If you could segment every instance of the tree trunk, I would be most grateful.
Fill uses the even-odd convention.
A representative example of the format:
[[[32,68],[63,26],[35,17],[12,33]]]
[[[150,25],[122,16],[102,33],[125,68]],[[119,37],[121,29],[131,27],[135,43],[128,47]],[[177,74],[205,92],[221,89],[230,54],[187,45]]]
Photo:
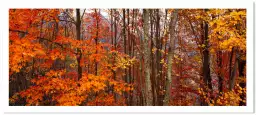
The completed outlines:
[[[157,88],[156,84],[156,80],[157,81],[155,77],[156,69],[155,70],[156,63],[153,62],[155,62],[154,59],[154,55],[153,50],[154,46],[153,41],[153,13],[152,11],[154,10],[150,9],[150,30],[151,46],[151,52],[152,50],[151,55],[151,71],[152,69],[151,77],[152,83],[153,99],[153,105],[155,106],[157,103],[157,97],[156,86]]]
[[[234,48],[234,52],[236,56],[235,58],[235,62],[230,76],[230,80],[229,89],[230,91],[234,88],[235,84],[235,79],[237,71],[239,59],[239,55],[236,48],[235,50]]]
[[[170,96],[170,90],[172,83],[172,59],[174,55],[175,43],[175,28],[178,17],[178,9],[175,9],[171,15],[171,21],[169,25],[170,42],[168,51],[167,60],[168,58],[167,69],[167,74],[166,89],[163,105],[165,106],[169,105],[170,98],[171,94]]]
[[[147,106],[151,106],[153,101],[152,94],[152,90],[150,77],[151,73],[150,64],[150,48],[147,46],[149,46],[148,42],[149,44],[149,35],[148,37],[149,33],[149,10],[147,9],[143,9],[143,27],[144,33],[143,37],[144,37],[143,43],[144,47],[144,64],[145,72],[144,70],[145,74],[145,82],[146,86],[145,90],[146,104]]]
[[[239,70],[239,77],[244,78],[247,76],[245,74],[244,71],[246,65],[246,61],[241,59],[239,59],[239,66],[238,64]],[[246,94],[244,93],[240,95],[240,97],[242,100],[241,102],[240,100],[239,106],[246,106],[246,102],[243,102],[243,100],[246,100]],[[239,83],[239,84],[241,88],[246,88],[246,81],[242,82]]]
[[[210,70],[210,60],[209,45],[208,30],[209,26],[208,28],[208,23],[206,22],[204,22],[202,28],[204,30],[202,46],[203,46],[203,79],[205,84],[210,91],[212,91],[212,84],[211,80],[212,81],[210,73],[211,73]],[[208,104],[204,102],[203,105],[208,105]],[[206,9],[205,11],[207,11]]]
[[[204,48],[203,53],[203,75],[204,81],[207,86],[211,91],[212,89],[212,85],[211,80],[212,82],[210,72],[210,59],[209,48],[208,39],[209,41],[208,36],[208,23],[206,22],[204,22],[204,29],[203,27],[204,33],[203,44]]]
[[[81,18],[80,13],[80,9],[76,9],[76,34],[77,40],[81,40],[81,27],[80,29],[81,25],[81,21],[80,16]],[[81,51],[78,47],[77,49],[77,56],[78,70],[78,80],[82,78],[82,68],[80,63],[82,56]]]
[[[222,68],[222,52],[220,51],[218,51],[217,56],[217,63],[219,70],[217,74],[218,74],[218,87],[219,93],[223,92],[223,79],[222,72],[220,71]]]
[[[111,32],[110,30],[111,34],[111,45],[114,46],[113,33],[113,9],[110,9],[110,20]]]
[[[162,70],[161,66],[162,67],[161,63],[158,62],[161,60],[161,52],[159,51],[163,50],[161,48],[161,41],[159,31],[160,33],[160,22],[159,9],[156,9],[155,12],[156,17],[154,18],[156,18],[155,25],[155,45],[157,50],[156,51],[156,57],[155,62],[156,66],[155,64],[156,69],[152,71],[155,71],[156,75],[156,84],[157,88],[156,86],[157,98],[157,105],[162,105],[163,95],[160,93],[162,89],[159,88],[163,86],[161,82],[162,82],[162,77],[161,79],[162,75]]]
[[[95,54],[99,53],[98,52],[97,48],[98,42],[99,26],[99,19],[97,18],[99,18],[97,10],[95,8],[96,18],[96,28],[97,28],[95,42],[95,46],[96,50]],[[96,60],[95,61],[95,74],[97,77],[98,65],[98,64]]]

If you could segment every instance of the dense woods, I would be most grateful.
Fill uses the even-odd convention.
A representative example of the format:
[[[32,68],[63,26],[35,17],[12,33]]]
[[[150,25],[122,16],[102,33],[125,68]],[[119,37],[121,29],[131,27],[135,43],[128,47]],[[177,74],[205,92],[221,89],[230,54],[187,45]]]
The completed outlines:
[[[34,106],[51,106],[55,105],[62,106],[70,105],[89,106],[198,106],[246,106],[246,9],[9,9],[9,104],[13,106],[21,105]]]

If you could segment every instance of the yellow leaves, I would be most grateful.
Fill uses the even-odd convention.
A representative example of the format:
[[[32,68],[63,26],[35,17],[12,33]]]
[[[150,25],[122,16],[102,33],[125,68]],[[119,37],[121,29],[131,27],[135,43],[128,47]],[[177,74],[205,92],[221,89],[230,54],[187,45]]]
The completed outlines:
[[[242,101],[240,97],[240,94],[245,93],[247,92],[242,92],[243,89],[238,85],[240,84],[236,84],[235,89],[231,91],[221,93],[220,97],[217,98],[216,104],[219,105],[227,105],[225,106],[229,105],[234,106],[238,106],[240,102],[241,101]]]
[[[169,8],[168,13],[172,13],[174,10],[175,9],[170,9]]]
[[[158,48],[153,47],[155,48],[152,48],[152,53],[155,54],[155,53],[157,49]]]
[[[200,45],[198,45],[198,47],[205,48],[206,45],[204,44]]]
[[[174,59],[176,60],[183,61],[183,59],[176,55],[174,55]],[[176,61],[176,63],[177,63],[177,62]]]
[[[222,105],[222,101],[221,103],[220,99],[217,99],[216,103],[220,105]]]
[[[246,10],[238,9],[229,10],[221,9],[214,9],[209,11],[211,12],[207,12],[215,18],[210,19],[209,22],[211,32],[209,36],[209,43],[211,44],[211,48],[215,49],[215,51],[217,50],[221,50],[232,51],[230,50],[234,47],[236,47],[243,51],[246,51]]]
[[[163,55],[165,52],[163,49],[159,51],[162,53]]]
[[[131,58],[127,57],[118,57],[120,58],[116,58],[116,61],[117,65],[116,63],[117,68],[120,68],[125,69],[130,66],[134,63],[135,63],[136,60],[135,57]]]
[[[201,16],[200,15],[196,15],[195,18],[197,19],[201,19]]]
[[[167,63],[163,63],[163,67],[166,68],[167,68],[168,64],[167,66]]]
[[[234,20],[241,20],[241,19],[246,17],[246,11],[244,10],[242,11],[236,12],[232,12],[231,11],[230,16],[234,18]]]
[[[238,38],[232,37],[227,40],[224,40],[221,44],[220,42],[220,47],[221,49],[225,49],[229,51],[231,51],[233,47],[237,47],[240,48],[240,49],[245,51],[246,49],[246,40],[243,38]]]
[[[163,64],[164,63],[164,59],[161,59],[160,64]]]
[[[210,15],[223,15],[225,13],[225,9],[209,9],[209,11],[207,13]]]
[[[204,91],[202,88],[198,88],[198,90],[197,90],[202,99],[206,100],[204,101],[206,102],[211,106],[238,106],[241,100],[242,102],[242,99],[240,97],[241,94],[240,91],[243,91],[243,87],[242,89],[238,84],[236,84],[234,90],[230,91],[227,91],[218,93],[218,96],[214,97],[214,98],[210,96],[209,92],[207,92],[207,87]],[[242,92],[245,93],[247,92]]]
[[[173,56],[175,57],[173,58],[178,59],[178,56],[176,55]]]
[[[215,49],[211,48],[210,51],[210,53],[214,54],[215,53]]]
[[[15,103],[16,101],[16,99],[17,101],[19,97],[19,93],[15,93],[12,97],[9,98],[10,103]]]
[[[71,68],[75,68],[77,65],[77,63],[72,63],[69,65]]]
[[[214,104],[209,104],[209,106],[214,106]]]

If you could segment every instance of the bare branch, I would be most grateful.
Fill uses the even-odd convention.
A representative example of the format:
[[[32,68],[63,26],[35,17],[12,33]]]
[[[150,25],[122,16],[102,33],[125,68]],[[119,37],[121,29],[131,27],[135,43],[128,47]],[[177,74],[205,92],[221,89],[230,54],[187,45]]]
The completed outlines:
[[[77,22],[73,19],[75,18],[72,18],[68,12],[64,11],[63,13],[67,14],[67,15],[73,22]]]
[[[82,20],[86,10],[85,8],[84,10],[80,20]]]

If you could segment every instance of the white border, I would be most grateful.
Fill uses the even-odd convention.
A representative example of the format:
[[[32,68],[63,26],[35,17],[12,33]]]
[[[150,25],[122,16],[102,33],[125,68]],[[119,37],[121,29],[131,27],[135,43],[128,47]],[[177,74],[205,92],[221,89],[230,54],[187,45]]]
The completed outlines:
[[[42,0],[38,1],[34,0],[10,0],[3,3],[1,3],[1,17],[0,26],[1,30],[0,37],[1,35],[0,41],[1,40],[0,44],[1,49],[0,58],[0,92],[0,99],[1,111],[6,112],[71,112],[133,112],[144,112],[146,113],[153,112],[188,113],[196,113],[200,112],[207,113],[242,113],[240,112],[253,113],[253,76],[253,58],[253,2],[248,0],[211,0],[213,1],[205,0],[177,0],[173,1],[169,0],[118,0],[93,0],[81,1],[75,0],[71,1],[55,0]],[[128,106],[124,107],[116,106],[87,106],[71,107],[47,106],[43,107],[27,106],[9,106],[8,95],[8,68],[8,48],[8,22],[8,12],[9,8],[247,8],[247,106],[240,107],[238,106],[227,107],[209,106],[205,107],[201,106],[172,106],[168,107],[164,106],[159,107],[145,106],[140,107],[138,106]]]

